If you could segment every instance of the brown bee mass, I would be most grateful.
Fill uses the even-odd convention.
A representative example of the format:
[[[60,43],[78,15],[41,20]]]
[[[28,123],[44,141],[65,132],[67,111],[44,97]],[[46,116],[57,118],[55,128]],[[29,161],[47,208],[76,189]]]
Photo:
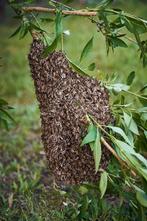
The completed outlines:
[[[109,95],[107,90],[98,80],[85,76],[81,76],[70,67],[65,55],[61,52],[54,52],[50,54],[45,59],[41,56],[44,49],[43,43],[39,40],[33,40],[29,56],[29,60],[36,91],[37,98],[39,102],[41,116],[42,138],[47,158],[49,163],[49,167],[55,178],[56,183],[59,185],[78,184],[84,182],[96,182],[100,175],[95,173],[95,168],[93,155],[88,145],[80,147],[82,140],[87,132],[87,124],[85,116],[88,114],[92,115],[99,123],[106,125],[112,121],[112,117],[109,105]],[[110,157],[109,151],[102,146],[102,151],[101,168],[105,169],[107,167]]]

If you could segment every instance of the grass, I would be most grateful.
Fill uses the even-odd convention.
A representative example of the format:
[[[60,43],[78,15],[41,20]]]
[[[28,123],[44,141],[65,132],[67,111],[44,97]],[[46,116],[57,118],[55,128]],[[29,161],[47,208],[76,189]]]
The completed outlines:
[[[51,214],[50,210],[62,206],[64,197],[59,195],[52,187],[52,178],[47,168],[46,162],[40,138],[40,122],[38,106],[35,96],[33,83],[30,74],[27,56],[29,50],[29,46],[32,38],[28,37],[20,41],[16,37],[12,39],[8,39],[15,28],[15,24],[12,22],[1,26],[0,45],[2,67],[0,70],[0,94],[3,98],[7,99],[14,108],[12,112],[16,122],[16,125],[10,125],[10,132],[1,131],[0,134],[0,220],[5,221],[22,221],[26,220],[31,221],[46,221],[54,220],[55,213]],[[84,18],[70,18],[66,17],[64,24],[65,28],[70,30],[71,36],[66,38],[64,47],[69,57],[76,61],[79,59],[81,50],[93,34],[94,38],[94,49],[84,64],[89,64],[95,61],[98,69],[105,73],[113,74],[118,72],[120,80],[124,80],[127,75],[134,69],[136,72],[136,85],[135,90],[147,82],[147,76],[146,74],[147,68],[143,68],[138,56],[135,46],[131,44],[127,50],[123,49],[117,49],[115,53],[111,53],[107,57],[105,48],[104,39],[96,31],[94,26]],[[142,4],[135,7],[128,5],[128,10],[139,15],[145,15],[145,8]],[[82,62],[81,66],[85,67]],[[60,215],[59,220],[61,220]]]

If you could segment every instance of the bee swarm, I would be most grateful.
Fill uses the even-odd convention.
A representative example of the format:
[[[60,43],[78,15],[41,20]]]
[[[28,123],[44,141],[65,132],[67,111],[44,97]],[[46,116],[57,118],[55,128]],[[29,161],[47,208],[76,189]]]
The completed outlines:
[[[34,82],[37,98],[39,102],[41,117],[42,139],[49,165],[49,167],[54,176],[55,180],[58,185],[79,184],[83,182],[96,182],[99,177],[99,173],[95,174],[95,167],[93,155],[88,145],[80,147],[82,140],[87,132],[87,127],[86,114],[91,114],[100,124],[107,125],[113,120],[109,105],[109,95],[107,89],[101,85],[101,82],[86,76],[81,76],[70,67],[65,55],[61,52],[54,52],[50,54],[45,59],[41,56],[44,49],[43,43],[39,40],[34,39],[31,48],[29,56],[29,61]],[[102,146],[102,153],[103,151],[100,167],[104,169],[107,167],[110,157],[108,150]]]

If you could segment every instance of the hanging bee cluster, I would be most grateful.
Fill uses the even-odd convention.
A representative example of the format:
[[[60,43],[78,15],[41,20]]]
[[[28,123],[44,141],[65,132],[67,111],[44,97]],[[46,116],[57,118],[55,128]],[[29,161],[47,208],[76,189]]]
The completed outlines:
[[[79,184],[87,181],[90,182],[96,182],[99,177],[99,173],[95,174],[95,167],[92,153],[88,145],[80,147],[83,137],[86,135],[88,123],[86,119],[86,115],[89,114],[93,116],[100,124],[107,125],[113,120],[109,105],[109,95],[107,90],[98,80],[85,76],[81,76],[71,68],[65,55],[60,51],[51,53],[45,59],[41,56],[44,49],[43,43],[39,40],[34,39],[29,54],[29,61],[37,97],[39,103],[41,116],[42,139],[49,164],[49,168],[54,176],[56,183],[59,185]],[[103,152],[100,167],[104,169],[107,167],[110,157],[108,150],[103,147],[102,150]]]

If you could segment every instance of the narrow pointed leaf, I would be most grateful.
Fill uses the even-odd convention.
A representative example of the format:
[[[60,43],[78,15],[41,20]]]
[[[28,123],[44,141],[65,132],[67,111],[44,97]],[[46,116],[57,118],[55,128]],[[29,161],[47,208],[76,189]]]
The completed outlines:
[[[55,22],[56,28],[56,38],[57,38],[61,35],[62,31],[62,12],[61,11],[57,11],[56,16]]]
[[[108,174],[105,170],[101,175],[99,186],[100,191],[101,195],[101,197],[102,199],[105,193],[107,188],[108,178]]]
[[[80,62],[85,58],[92,48],[93,44],[93,36],[86,44],[82,51],[80,59]]]
[[[131,116],[124,112],[124,120],[127,127],[130,131],[137,135],[139,135],[139,133],[138,128],[136,123],[132,117],[133,116]]]
[[[147,195],[144,191],[139,188],[138,189],[136,193],[136,197],[138,201],[142,206],[147,207]]]
[[[125,133],[121,128],[112,126],[108,126],[108,128],[109,128],[114,132],[118,134],[122,137],[123,137],[126,142],[131,145],[132,144],[129,139]]]
[[[15,32],[11,34],[9,38],[11,38],[18,34],[20,31],[21,30],[21,26],[20,26],[14,31]]]
[[[92,71],[96,68],[96,64],[95,63],[91,63],[88,67],[88,70],[91,71]]]
[[[133,70],[129,75],[127,79],[127,85],[131,85],[133,83],[135,76],[135,72]]]
[[[88,75],[86,76],[90,76],[82,69],[80,68],[82,67],[80,67],[76,64],[73,62],[67,57],[68,60],[72,68],[76,71],[83,76]]]
[[[99,167],[101,159],[102,152],[101,149],[100,135],[98,127],[97,130],[97,134],[96,139],[93,145],[93,151],[95,163],[95,171],[98,172]]]
[[[97,130],[95,126],[92,124],[90,124],[88,129],[88,133],[84,138],[81,144],[81,146],[82,146],[89,143],[94,142],[96,139],[97,134]]]
[[[56,37],[51,44],[45,48],[44,52],[43,53],[43,57],[45,57],[49,54],[53,52],[56,48],[57,46],[58,40]]]

